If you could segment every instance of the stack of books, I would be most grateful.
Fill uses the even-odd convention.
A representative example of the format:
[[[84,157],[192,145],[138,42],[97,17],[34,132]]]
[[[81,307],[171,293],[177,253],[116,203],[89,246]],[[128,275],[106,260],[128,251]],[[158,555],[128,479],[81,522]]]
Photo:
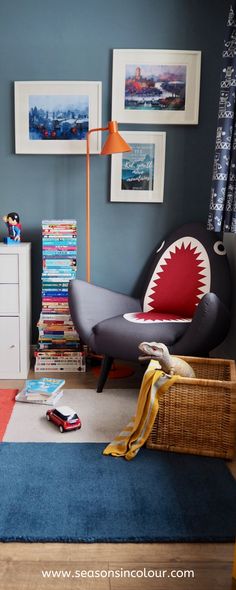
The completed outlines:
[[[70,280],[76,278],[77,254],[77,225],[75,220],[43,220],[42,225],[42,249],[43,259],[42,282],[42,311],[37,325],[39,330],[38,348],[36,354],[35,372],[52,371],[63,371],[68,372],[85,371],[85,356],[81,350],[79,337],[75,329],[69,312],[68,299],[68,284]]]
[[[62,388],[65,383],[65,380],[57,379],[44,378],[40,379],[32,380],[27,380],[23,389],[16,395],[15,400],[21,402],[42,404],[46,405],[50,405],[54,406],[57,402],[62,396],[63,392]]]

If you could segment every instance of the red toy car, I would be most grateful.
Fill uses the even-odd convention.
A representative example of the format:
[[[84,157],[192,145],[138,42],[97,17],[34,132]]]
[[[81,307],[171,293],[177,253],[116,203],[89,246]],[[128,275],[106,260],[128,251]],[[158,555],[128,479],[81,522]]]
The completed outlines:
[[[75,411],[71,407],[67,406],[61,406],[61,407],[48,410],[46,414],[47,420],[53,422],[58,425],[61,433],[68,430],[76,430],[81,428],[81,423],[80,419]]]

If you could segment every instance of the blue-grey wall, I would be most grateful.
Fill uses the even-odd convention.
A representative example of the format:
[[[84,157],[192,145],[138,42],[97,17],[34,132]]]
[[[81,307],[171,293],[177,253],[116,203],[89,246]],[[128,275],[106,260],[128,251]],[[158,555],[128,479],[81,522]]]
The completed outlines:
[[[214,148],[221,58],[225,24],[229,6],[229,0],[126,0],[40,0],[0,0],[0,188],[1,216],[12,210],[19,211],[24,231],[24,240],[32,242],[33,254],[32,266],[33,288],[32,298],[34,327],[40,311],[41,239],[40,232],[42,218],[76,218],[79,226],[79,260],[78,277],[85,278],[85,156],[64,156],[14,155],[13,80],[101,80],[103,84],[103,124],[111,117],[112,48],[133,48],[202,50],[200,121],[198,126],[144,126],[139,128],[167,130],[164,204],[129,204],[109,202],[110,165],[109,158],[92,157],[91,166],[92,218],[92,280],[98,284],[128,293],[134,290],[147,259],[156,244],[176,225],[193,220],[206,222]],[[2,221],[0,227],[0,239],[7,233]],[[132,126],[121,125],[120,129],[132,129]]]

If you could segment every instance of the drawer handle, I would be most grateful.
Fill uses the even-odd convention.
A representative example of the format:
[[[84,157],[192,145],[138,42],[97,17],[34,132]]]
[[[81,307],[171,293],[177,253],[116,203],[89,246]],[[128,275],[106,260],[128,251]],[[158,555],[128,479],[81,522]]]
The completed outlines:
[[[12,345],[8,348],[12,349],[15,348],[15,345]]]

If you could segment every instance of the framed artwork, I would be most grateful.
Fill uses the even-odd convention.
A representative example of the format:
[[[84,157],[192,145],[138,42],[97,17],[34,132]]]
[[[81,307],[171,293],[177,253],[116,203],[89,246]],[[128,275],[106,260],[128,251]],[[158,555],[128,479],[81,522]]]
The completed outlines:
[[[121,202],[152,203],[163,202],[164,184],[165,155],[166,133],[162,132],[128,131],[122,131],[122,136],[132,148],[132,151],[121,154],[113,154],[111,160],[111,201]]]
[[[101,82],[38,81],[34,82],[15,82],[15,152],[27,154],[86,154],[86,134],[88,129],[101,127],[101,92],[102,86]],[[91,135],[91,153],[99,153],[101,148],[101,135],[99,131]]]
[[[112,119],[123,123],[180,124],[198,124],[199,103],[201,51],[190,51],[122,49],[113,51],[113,75],[112,98]]]

